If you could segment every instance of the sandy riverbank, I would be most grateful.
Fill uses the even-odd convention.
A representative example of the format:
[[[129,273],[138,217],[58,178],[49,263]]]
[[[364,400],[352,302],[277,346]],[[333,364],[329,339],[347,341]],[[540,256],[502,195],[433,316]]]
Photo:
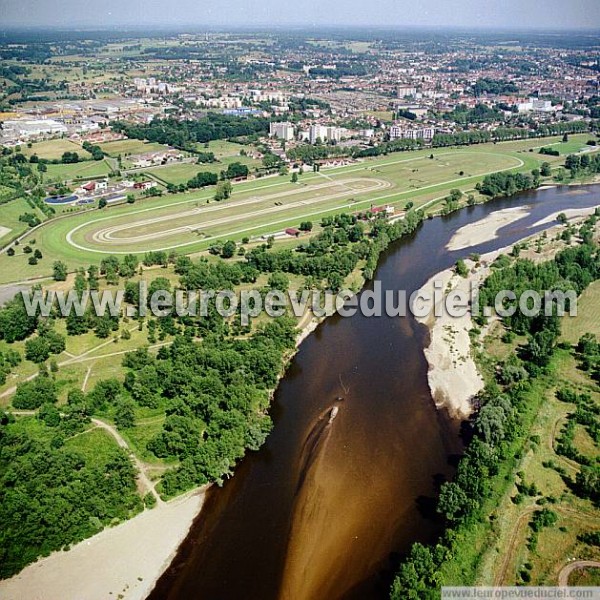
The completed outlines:
[[[471,286],[480,286],[489,273],[490,265],[500,252],[495,252],[482,258],[478,268],[471,260],[464,261],[471,272],[467,278],[460,277],[450,268],[434,276],[420,289],[421,293],[428,293],[432,298],[434,293],[434,282],[441,282],[442,298],[432,307],[434,312],[425,317],[417,317],[417,321],[428,326],[430,333],[430,345],[423,350],[429,366],[428,381],[432,396],[438,408],[445,408],[452,416],[462,419],[467,418],[472,412],[471,400],[484,388],[484,381],[478,371],[471,353],[471,340],[468,332],[474,327],[470,311],[459,317],[451,317],[443,306],[449,291],[464,293],[469,297]],[[442,315],[435,318],[435,314]]]
[[[156,581],[168,566],[189,530],[204,501],[205,489],[203,488],[147,511],[115,527],[105,529],[93,537],[81,542],[66,552],[57,552],[28,566],[17,575],[0,583],[0,597],[4,600],[106,600],[110,598],[126,600],[144,600],[152,589]]]
[[[502,228],[521,219],[529,213],[529,207],[519,207],[509,208],[497,211],[474,223],[466,225],[458,229],[446,247],[450,251],[456,251],[461,250],[478,245],[497,238],[497,232]]]
[[[430,332],[430,343],[424,352],[429,365],[428,380],[432,396],[438,407],[444,407],[456,418],[465,418],[472,412],[471,399],[485,386],[471,353],[471,340],[469,333],[473,326],[470,310],[460,317],[451,317],[443,306],[446,297],[450,291],[460,291],[470,297],[471,289],[480,287],[490,274],[491,266],[497,257],[510,251],[514,244],[483,255],[477,263],[468,259],[464,259],[470,274],[465,278],[458,275],[452,269],[448,269],[434,276],[421,288],[420,292],[428,292],[433,298],[434,282],[441,282],[442,297],[435,305],[432,312],[426,317],[416,319],[428,327]],[[521,257],[537,262],[549,260],[564,246],[564,242],[546,242],[547,248],[540,253],[533,249],[521,252]],[[581,223],[586,216],[594,213],[595,208],[587,209],[570,209],[563,211],[571,223]],[[487,229],[489,234],[489,238],[480,238],[479,244],[497,237],[494,228],[498,222],[502,221],[507,217],[501,217],[497,220],[486,218],[479,222],[488,221],[486,228],[481,228],[480,233]],[[553,227],[546,229],[546,240],[550,240],[563,229],[564,225],[557,224]],[[555,222],[559,211],[537,222],[531,228]],[[522,238],[516,244],[539,238],[540,233]],[[507,209],[515,214],[516,209]],[[442,316],[435,317],[436,312]]]
[[[567,209],[563,211],[558,211],[549,215],[530,226],[530,228],[533,228],[552,223],[557,221],[557,219],[560,214],[564,214],[569,220],[580,217],[585,217],[594,214],[596,209],[593,207],[589,208],[577,209]]]

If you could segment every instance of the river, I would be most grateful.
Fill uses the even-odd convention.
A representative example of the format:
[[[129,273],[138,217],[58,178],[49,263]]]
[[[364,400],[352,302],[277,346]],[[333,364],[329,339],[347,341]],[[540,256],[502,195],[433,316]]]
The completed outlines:
[[[330,317],[301,346],[276,391],[270,413],[275,425],[262,450],[246,455],[222,489],[214,487],[178,554],[150,596],[151,600],[287,600],[386,599],[395,561],[414,541],[430,542],[442,527],[432,513],[432,500],[441,481],[452,476],[452,457],[461,451],[459,424],[434,406],[427,383],[427,365],[422,351],[427,342],[427,329],[411,318],[367,318],[358,313],[353,318]],[[385,290],[406,290],[409,295],[431,277],[473,251],[484,253],[512,243],[543,228],[530,229],[530,225],[559,210],[600,205],[600,186],[552,188],[465,209],[448,217],[427,220],[416,233],[393,244],[381,257],[375,276]],[[497,239],[455,253],[444,248],[456,230],[503,208],[529,205],[529,215],[499,230]],[[330,409],[343,396],[336,419],[329,424]]]

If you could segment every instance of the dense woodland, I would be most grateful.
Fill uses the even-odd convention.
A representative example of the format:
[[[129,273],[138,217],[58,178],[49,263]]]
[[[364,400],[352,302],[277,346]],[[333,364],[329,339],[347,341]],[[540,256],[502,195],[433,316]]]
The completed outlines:
[[[123,133],[131,138],[166,144],[189,151],[197,151],[196,144],[209,142],[213,140],[234,138],[259,135],[265,135],[269,128],[269,121],[261,117],[241,117],[216,113],[210,113],[201,119],[184,121],[169,118],[161,119],[155,119],[147,125],[130,123],[119,121],[112,122],[111,126],[113,130]]]
[[[75,400],[58,410],[53,403],[49,392],[36,419],[17,419],[4,413],[0,417],[0,577],[9,577],[37,558],[93,535],[105,526],[129,518],[141,510],[142,502],[136,490],[134,468],[125,452],[117,447],[93,456],[70,447],[65,441],[85,429],[89,421],[84,406]],[[49,376],[40,376],[38,385],[50,388],[54,385]]]

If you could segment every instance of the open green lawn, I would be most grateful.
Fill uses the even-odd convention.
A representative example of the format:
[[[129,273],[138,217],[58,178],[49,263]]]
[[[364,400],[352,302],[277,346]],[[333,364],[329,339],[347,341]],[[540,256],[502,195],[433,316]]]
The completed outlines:
[[[105,459],[110,455],[112,455],[117,447],[115,439],[105,429],[92,426],[83,433],[76,435],[65,441],[65,446],[80,453],[85,457],[86,461],[95,461],[101,458]]]
[[[101,149],[111,157],[117,157],[120,153],[122,156],[129,155],[143,154],[148,152],[163,151],[168,149],[168,147],[158,143],[152,143],[134,139],[117,140],[100,144]]]
[[[31,148],[26,146],[22,147],[22,153],[27,156],[31,156],[34,154],[41,158],[52,160],[61,158],[64,152],[77,152],[81,158],[91,158],[91,154],[85,150],[78,144],[68,139],[56,139],[43,141],[32,144]]]
[[[186,183],[197,174],[200,172],[210,172],[218,174],[222,171],[227,169],[228,165],[234,162],[238,162],[246,165],[250,168],[255,167],[259,165],[259,161],[243,156],[235,155],[231,156],[222,156],[217,162],[208,164],[184,163],[177,163],[164,166],[160,166],[144,169],[144,172],[150,173],[160,179],[168,183],[179,184]]]
[[[220,160],[225,157],[240,157],[240,153],[243,149],[248,152],[252,150],[252,146],[243,145],[225,140],[214,140],[208,143],[208,148],[206,148],[205,144],[197,144],[197,149],[202,152],[213,152],[216,158]]]
[[[29,229],[28,224],[19,220],[19,216],[27,212],[34,213],[42,220],[46,217],[37,209],[32,209],[28,204],[24,198],[19,198],[4,204],[0,205],[0,246],[5,245],[9,240],[13,239],[25,231]]]
[[[342,168],[324,169],[318,174],[310,172],[301,176],[299,184],[292,184],[288,177],[272,177],[235,184],[231,200],[218,204],[213,202],[214,188],[186,193],[139,200],[135,203],[76,213],[69,217],[49,223],[36,232],[37,243],[44,256],[37,266],[28,265],[24,257],[0,255],[0,283],[20,280],[24,278],[50,274],[54,260],[64,260],[71,269],[99,262],[104,254],[132,252],[141,254],[150,249],[177,248],[179,252],[194,253],[207,249],[217,239],[241,240],[243,236],[253,237],[277,232],[306,220],[317,222],[325,215],[368,209],[370,205],[394,204],[401,210],[409,200],[417,206],[441,200],[454,187],[470,193],[485,174],[501,170],[530,170],[540,165],[546,158],[526,150],[544,144],[546,140],[532,140],[526,143],[514,142],[444,149],[428,150],[400,153],[360,162]],[[105,162],[89,161],[81,164],[51,166],[69,177],[86,174],[86,169],[108,170]],[[187,179],[202,167],[182,164],[155,170],[163,176],[170,172],[173,178]],[[232,149],[230,143],[220,142],[214,149],[224,153]],[[135,226],[128,230],[105,232],[108,227],[120,227],[126,224]],[[236,155],[222,161],[239,160]],[[106,234],[114,239],[105,242]]]
[[[389,123],[393,122],[394,117],[394,113],[391,111],[365,111],[364,115],[373,117],[379,119],[380,121]]]
[[[565,317],[562,322],[562,337],[567,341],[575,344],[584,333],[592,333],[600,336],[600,281],[596,281],[589,286],[583,293],[578,300],[577,309],[577,317]]]
[[[106,160],[96,161],[92,160],[71,164],[51,164],[47,165],[48,169],[45,175],[45,182],[52,182],[69,181],[77,179],[100,177],[110,174],[111,169]]]

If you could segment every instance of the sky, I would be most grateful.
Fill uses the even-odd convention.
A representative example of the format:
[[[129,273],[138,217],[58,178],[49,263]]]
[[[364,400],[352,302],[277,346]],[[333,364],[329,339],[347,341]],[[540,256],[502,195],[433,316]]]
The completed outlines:
[[[600,0],[294,0],[0,0],[0,28],[22,26],[39,27],[52,26],[66,29],[80,27],[104,29],[113,27],[136,26],[191,28],[206,26],[224,28],[262,26],[280,27],[309,25],[322,26],[377,26],[389,28],[419,27],[424,28],[475,28],[522,29],[536,28],[557,29],[600,28]]]

